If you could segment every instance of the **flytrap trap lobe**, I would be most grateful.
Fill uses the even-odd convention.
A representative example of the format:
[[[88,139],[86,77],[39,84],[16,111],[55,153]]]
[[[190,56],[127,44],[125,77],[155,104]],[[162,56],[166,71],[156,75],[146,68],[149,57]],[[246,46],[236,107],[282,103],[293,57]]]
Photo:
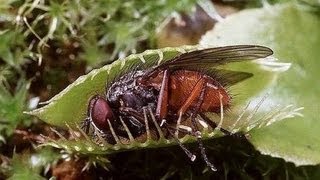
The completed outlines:
[[[223,114],[223,109],[230,108],[232,98],[227,88],[254,75],[250,73],[217,69],[218,66],[233,62],[248,61],[266,57],[273,54],[272,50],[266,47],[254,45],[237,45],[197,50],[181,54],[168,61],[159,64],[148,69],[135,70],[125,74],[106,87],[105,96],[97,95],[93,96],[89,101],[87,111],[87,117],[83,122],[82,128],[86,133],[101,137],[109,144],[113,145],[120,144],[130,144],[132,141],[144,143],[149,140],[172,139],[177,142],[184,151],[190,158],[193,162],[196,156],[192,153],[181,143],[180,139],[187,135],[197,138],[202,158],[212,170],[217,170],[206,156],[205,149],[201,140],[203,127],[209,128],[212,131],[218,126],[205,115],[209,112],[219,114]],[[230,133],[224,129],[219,130],[226,134]]]

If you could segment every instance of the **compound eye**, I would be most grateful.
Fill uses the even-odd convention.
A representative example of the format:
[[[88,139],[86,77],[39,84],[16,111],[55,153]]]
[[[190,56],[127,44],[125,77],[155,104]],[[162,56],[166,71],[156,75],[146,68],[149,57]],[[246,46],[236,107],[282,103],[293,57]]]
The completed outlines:
[[[108,104],[108,102],[103,97],[97,96],[95,96],[90,100],[89,105],[89,109],[88,114],[90,117],[92,121],[98,129],[103,130],[109,130],[109,125],[107,121],[110,120],[112,120],[114,117],[112,110]]]

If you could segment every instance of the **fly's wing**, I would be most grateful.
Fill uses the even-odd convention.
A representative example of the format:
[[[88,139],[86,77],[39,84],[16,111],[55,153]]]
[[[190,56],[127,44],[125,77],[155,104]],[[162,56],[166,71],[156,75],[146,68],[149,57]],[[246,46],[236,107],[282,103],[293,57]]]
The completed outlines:
[[[221,69],[206,67],[197,67],[193,66],[195,67],[184,67],[183,70],[195,71],[200,72],[204,74],[213,78],[218,81],[221,85],[226,86],[231,86],[237,83],[247,79],[253,76],[253,74],[251,73],[239,71],[234,71],[225,69]]]
[[[190,66],[209,66],[211,67],[226,64],[231,62],[235,62],[253,60],[261,58],[264,58],[273,54],[273,52],[270,48],[262,46],[254,45],[237,45],[233,46],[227,46],[221,47],[211,48],[200,50],[198,50],[182,54],[178,56],[171,61],[166,62],[155,68],[155,69],[164,68],[176,68]]]
[[[212,68],[214,69],[206,70],[204,72],[205,74],[215,79],[224,86],[231,86],[237,83],[247,79],[253,76],[253,74],[251,73],[246,72],[234,71],[222,69],[218,69]]]
[[[248,61],[267,57],[273,54],[273,52],[270,48],[262,46],[254,45],[237,45],[233,46],[229,46],[219,47],[193,51],[179,55],[172,60],[159,65],[151,69],[144,74],[144,79],[148,79],[150,77],[158,74],[161,70],[166,69],[187,69],[199,71],[208,71],[209,75],[216,78],[223,77],[229,77],[227,78],[221,78],[227,85],[231,85],[241,81],[248,78],[252,76],[252,74],[243,72],[227,71],[228,70],[222,71],[214,68],[213,71],[218,71],[210,73],[212,68],[221,65],[233,62]],[[221,76],[218,72],[220,72]]]

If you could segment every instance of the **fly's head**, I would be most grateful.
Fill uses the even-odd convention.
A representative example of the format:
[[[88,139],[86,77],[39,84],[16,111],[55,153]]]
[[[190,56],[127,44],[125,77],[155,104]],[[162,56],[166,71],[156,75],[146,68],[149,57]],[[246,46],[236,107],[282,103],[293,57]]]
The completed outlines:
[[[109,129],[109,125],[108,121],[110,120],[114,120],[115,118],[112,108],[109,106],[108,101],[104,98],[100,96],[96,95],[97,96],[92,97],[89,102],[87,115],[91,122],[99,129],[103,131],[105,131]]]

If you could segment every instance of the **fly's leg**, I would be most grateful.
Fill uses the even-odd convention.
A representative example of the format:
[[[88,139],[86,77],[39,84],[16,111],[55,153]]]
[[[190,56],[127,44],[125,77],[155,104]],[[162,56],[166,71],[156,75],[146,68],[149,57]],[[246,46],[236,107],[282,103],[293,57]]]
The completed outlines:
[[[197,127],[196,116],[197,116],[204,99],[205,92],[206,88],[204,85],[201,90],[201,92],[198,100],[195,107],[194,112],[191,113],[191,118],[192,126],[194,127],[196,135],[197,141],[198,142],[202,157],[206,163],[208,167],[210,167],[212,171],[216,171],[217,170],[214,165],[210,162],[206,154],[205,149],[205,148],[201,139],[201,132],[199,130],[198,125]]]
[[[202,158],[203,158],[206,163],[208,167],[210,167],[212,171],[216,171],[217,170],[214,165],[210,162],[206,154],[204,145],[203,144],[201,138],[201,133],[199,130],[198,125],[197,127],[196,116],[198,115],[199,111],[204,99],[206,87],[206,81],[203,79],[205,78],[200,78],[200,79],[195,86],[192,91],[189,97],[185,102],[180,109],[178,113],[185,113],[190,107],[193,103],[195,100],[196,102],[195,106],[191,111],[191,120],[193,128],[195,131],[195,135],[197,139],[201,153]]]
[[[93,125],[91,124],[92,122],[91,118],[89,116],[84,120],[83,121],[80,128],[87,134],[89,134],[91,126],[93,129],[91,133],[91,137],[95,140],[97,139],[100,133],[98,129]],[[107,134],[102,134],[105,135]]]
[[[163,77],[159,94],[156,110],[156,117],[161,120],[165,119],[167,115],[168,111],[168,93],[169,75],[169,70],[164,70],[164,74]]]
[[[212,129],[215,129],[217,126],[217,124],[211,120],[203,113],[199,113],[200,117],[207,123],[211,126]],[[220,128],[220,130],[223,134],[228,135],[232,135],[232,133],[225,129],[224,128]]]
[[[194,88],[193,88],[191,93],[187,99],[181,107],[178,112],[178,114],[184,114],[189,108],[193,103],[195,100],[199,101],[199,96],[201,96],[202,91],[205,90],[206,84],[204,78],[200,78],[196,84]],[[201,102],[198,109],[200,109],[202,102]],[[202,100],[203,102],[203,97]],[[204,97],[204,94],[203,95]]]
[[[192,161],[194,161],[196,158],[196,156],[189,151],[180,141],[177,137],[175,137],[172,131],[172,128],[164,119],[161,123],[161,127],[160,127],[156,121],[155,117],[154,117],[153,113],[149,107],[149,114],[153,120],[154,124],[155,124],[159,134],[159,135],[161,139],[161,135],[162,131],[161,128],[162,127],[163,128],[171,135],[181,148],[186,154],[190,159]],[[144,110],[145,121],[147,134],[147,137],[151,137],[150,136],[148,129],[149,131],[148,119],[148,115],[146,110]]]
[[[81,125],[81,129],[83,129],[86,134],[88,134],[90,129],[91,122],[90,117],[88,117],[84,120],[83,121]]]
[[[89,102],[87,109],[87,116],[85,120],[84,119],[81,125],[81,130],[82,128],[87,135],[89,133],[92,121],[91,118],[91,113],[93,106],[91,103],[90,104]],[[92,98],[92,99],[97,97],[97,95]],[[91,102],[91,100],[89,101]]]
[[[163,127],[166,128],[170,135],[170,136],[174,138],[174,139],[185,153],[189,158],[192,162],[196,159],[196,155],[195,155],[188,150],[180,141],[178,138],[178,137],[175,136],[173,131],[171,130],[177,130],[169,126],[169,124],[164,121],[163,122]],[[179,128],[178,131],[180,131]]]
[[[136,137],[144,133],[145,131],[144,117],[141,115],[140,114],[142,113],[140,113],[134,109],[126,107],[121,107],[119,110],[121,114],[123,114],[131,116],[132,117],[127,118],[128,121],[125,122],[129,122],[125,124],[129,127],[129,128],[132,133],[133,133],[134,137]]]
[[[192,113],[191,116],[191,121],[194,128],[196,132],[195,133],[197,140],[197,141],[199,145],[199,149],[200,149],[203,160],[206,162],[207,166],[211,168],[212,171],[216,171],[217,170],[214,165],[210,162],[206,154],[205,148],[201,139],[202,137],[201,138],[201,133],[198,128],[196,122],[196,118],[195,120],[197,113]]]
[[[168,128],[167,129],[168,131],[171,136],[174,137],[174,138],[178,144],[183,150],[192,162],[196,159],[196,155],[195,155],[188,150],[180,141],[179,139],[175,137],[173,132]]]
[[[191,92],[191,93],[187,99],[181,107],[178,112],[179,116],[178,120],[177,121],[177,129],[179,129],[180,122],[181,122],[182,115],[185,114],[189,107],[192,105],[194,101],[198,99],[201,93],[202,89],[205,89],[205,80],[202,78],[200,78],[196,84]],[[176,131],[176,135],[178,138],[178,131]]]
[[[246,137],[244,134],[238,133],[232,133],[229,131],[223,128],[218,129],[225,135],[241,139],[243,138],[247,138]],[[217,127],[217,124],[209,119],[205,114],[201,113],[199,113],[200,117],[213,128],[213,129]]]
[[[136,110],[132,108],[126,107],[120,107],[119,110],[120,111],[124,113],[126,113],[131,116],[135,117],[137,119],[141,122],[144,122],[144,117],[140,114],[142,113],[140,113]]]

